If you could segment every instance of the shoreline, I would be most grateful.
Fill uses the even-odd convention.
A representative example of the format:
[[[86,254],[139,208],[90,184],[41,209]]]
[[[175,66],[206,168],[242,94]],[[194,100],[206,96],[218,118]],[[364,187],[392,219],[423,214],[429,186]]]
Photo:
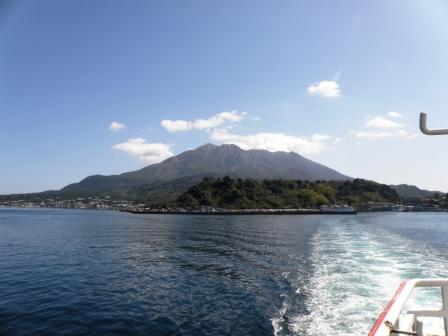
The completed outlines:
[[[226,210],[212,211],[190,210],[120,210],[122,212],[126,212],[139,215],[144,214],[157,214],[180,215],[336,215],[354,215],[358,214],[356,210],[326,210],[322,211],[318,209],[313,209],[309,210],[305,209],[297,209],[293,210],[281,209],[268,209],[264,210],[258,209],[253,210],[249,209],[247,210]]]
[[[211,211],[213,210],[143,210],[116,208],[87,208],[65,207],[49,207],[29,206],[25,207],[9,206],[0,206],[0,210],[4,209],[13,210],[36,210],[40,209],[65,210],[105,211],[110,212],[114,211],[135,214],[180,215],[262,215],[355,215],[361,213],[384,213],[388,212],[393,213],[448,213],[448,210],[443,209],[435,211],[433,210],[395,211],[387,210],[334,210],[304,209],[296,209],[292,210],[288,209],[245,209],[234,210],[228,209]]]

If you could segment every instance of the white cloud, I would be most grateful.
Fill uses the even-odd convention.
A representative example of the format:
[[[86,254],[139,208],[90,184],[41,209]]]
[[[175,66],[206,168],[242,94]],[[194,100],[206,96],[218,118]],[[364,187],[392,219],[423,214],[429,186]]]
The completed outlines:
[[[215,115],[207,119],[197,119],[193,121],[181,120],[162,120],[160,124],[170,132],[174,132],[185,131],[193,129],[202,130],[209,130],[223,125],[227,123],[234,123],[239,121],[243,119],[247,114],[246,112],[230,111],[232,112],[222,112]]]
[[[387,114],[390,116],[395,118],[399,118],[403,116],[403,114],[395,111],[391,111]]]
[[[288,152],[292,151],[301,154],[317,154],[326,148],[325,141],[330,139],[331,137],[327,135],[316,134],[309,138],[290,135],[282,133],[259,133],[248,135],[239,135],[230,133],[226,130],[220,129],[215,129],[211,134],[211,139],[215,141],[234,144],[244,149],[262,149],[275,152],[276,151],[284,151]]]
[[[332,137],[328,135],[318,134],[314,134],[311,138],[312,141],[319,142],[323,141],[330,140]]]
[[[162,120],[161,122],[161,126],[162,126],[168,130],[169,132],[173,132],[184,131],[192,129],[193,125],[192,122],[188,121],[180,120]]]
[[[394,138],[412,138],[414,135],[409,134],[405,129],[405,125],[384,117],[382,116],[375,116],[377,117],[370,118],[365,125],[365,130],[355,130],[350,132],[350,134],[359,139],[367,139],[374,140]],[[398,118],[402,116],[402,114],[394,111],[388,113],[389,117]]]
[[[403,125],[391,120],[385,118],[381,116],[378,116],[371,119],[367,122],[365,126],[369,128],[386,129],[397,129],[402,127]]]
[[[193,127],[200,130],[204,130],[208,129],[215,128],[227,122],[236,122],[240,121],[243,117],[242,115],[235,111],[231,112],[222,112],[218,114],[207,119],[198,119],[193,123]]]
[[[326,98],[335,98],[340,97],[341,93],[340,87],[338,83],[335,81],[331,81],[326,80],[319,82],[315,83],[308,87],[308,92],[310,95],[319,96]]]
[[[113,121],[115,122],[111,122],[109,126],[109,130],[110,130],[114,132],[118,132],[125,131],[127,129],[126,125],[120,123]]]
[[[170,145],[161,143],[147,143],[145,139],[141,138],[130,138],[127,142],[114,145],[113,149],[121,151],[126,153],[129,155],[137,157],[144,162],[149,164],[156,163],[160,162],[172,156],[171,147]]]
[[[397,138],[406,138],[411,136],[404,130],[397,130],[395,131],[382,131],[378,132],[372,131],[352,131],[351,134],[358,138],[365,139],[376,139]]]

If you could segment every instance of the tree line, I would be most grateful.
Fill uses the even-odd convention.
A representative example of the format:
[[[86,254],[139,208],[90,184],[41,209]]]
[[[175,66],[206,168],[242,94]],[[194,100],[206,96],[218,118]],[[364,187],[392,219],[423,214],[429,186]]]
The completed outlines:
[[[240,209],[259,208],[314,208],[324,205],[343,204],[354,205],[365,204],[369,202],[399,202],[399,197],[395,190],[386,185],[361,179],[342,181],[313,181],[291,180],[264,180],[233,178],[227,176],[222,178],[205,178],[199,183],[191,187],[176,199],[176,206],[190,209],[205,206],[220,208]]]

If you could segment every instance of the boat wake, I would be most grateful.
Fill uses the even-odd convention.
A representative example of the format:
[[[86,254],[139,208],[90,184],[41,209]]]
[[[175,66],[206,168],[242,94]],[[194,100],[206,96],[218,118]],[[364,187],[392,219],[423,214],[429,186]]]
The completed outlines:
[[[366,335],[377,316],[402,280],[409,278],[425,278],[448,277],[448,273],[445,268],[448,259],[444,254],[422,243],[410,240],[387,230],[367,225],[352,217],[324,223],[312,239],[311,263],[313,271],[303,288],[298,288],[305,293],[308,314],[289,315],[284,305],[281,312],[282,326],[277,324],[276,335],[346,335],[357,336]]]

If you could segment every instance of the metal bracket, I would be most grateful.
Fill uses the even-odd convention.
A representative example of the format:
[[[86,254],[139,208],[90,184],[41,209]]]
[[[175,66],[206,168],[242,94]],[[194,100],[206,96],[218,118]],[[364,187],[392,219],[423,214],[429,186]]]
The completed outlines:
[[[420,128],[421,132],[427,135],[448,135],[448,129],[428,129],[427,126],[427,114],[422,112],[421,114],[420,112]]]
[[[393,324],[389,321],[384,321],[385,325],[390,329],[390,334],[400,334],[405,335],[418,336],[417,332],[411,331],[406,331],[393,329]]]
[[[407,335],[415,336],[419,335],[415,332],[404,331],[396,330],[392,329],[394,330],[391,330],[391,333],[400,334]]]

